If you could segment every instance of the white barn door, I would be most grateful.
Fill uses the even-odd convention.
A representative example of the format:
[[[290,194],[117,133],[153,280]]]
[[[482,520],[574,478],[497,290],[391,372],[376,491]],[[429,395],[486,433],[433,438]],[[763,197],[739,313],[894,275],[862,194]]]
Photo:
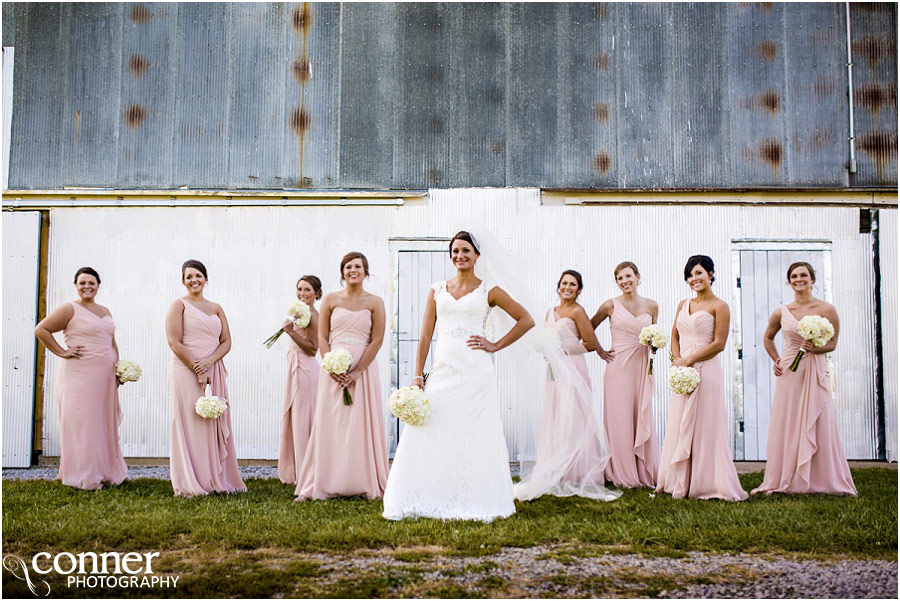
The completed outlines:
[[[786,268],[794,262],[805,261],[811,264],[816,272],[815,296],[830,301],[830,251],[820,248],[792,248],[789,243],[773,243],[771,248],[759,248],[756,242],[757,248],[735,250],[739,256],[740,336],[739,358],[741,362],[742,390],[742,414],[735,447],[736,459],[751,461],[766,461],[766,443],[775,384],[772,363],[763,346],[763,337],[771,314],[779,307],[793,300],[793,292],[786,282]],[[774,339],[779,351],[784,347],[780,331]]]
[[[34,411],[34,390],[36,355],[36,340],[33,333],[37,314],[41,216],[39,212],[3,212],[3,269],[4,275],[3,298],[3,419],[2,467],[28,467],[31,461]]]
[[[397,309],[397,366],[396,381],[398,386],[409,386],[414,374],[416,354],[429,287],[433,283],[454,277],[456,273],[446,249],[446,242],[441,242],[441,250],[399,250],[398,255]],[[391,441],[391,455],[394,451],[403,426],[399,421],[391,415],[391,424],[389,428]],[[425,373],[430,371],[433,355],[433,338],[432,347],[425,364]]]

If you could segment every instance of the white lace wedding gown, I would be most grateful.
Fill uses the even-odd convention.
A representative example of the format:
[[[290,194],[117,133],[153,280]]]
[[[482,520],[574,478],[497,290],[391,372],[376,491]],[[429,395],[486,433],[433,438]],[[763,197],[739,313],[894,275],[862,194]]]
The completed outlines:
[[[432,285],[437,309],[436,329],[437,335],[433,365],[424,390],[431,403],[431,412],[424,426],[405,426],[397,448],[384,495],[384,517],[393,521],[408,517],[423,517],[490,521],[498,517],[507,517],[515,512],[507,449],[502,426],[497,380],[490,353],[467,347],[466,342],[471,335],[484,335],[489,312],[488,291],[484,283],[470,293],[456,300],[446,291],[446,281]]]

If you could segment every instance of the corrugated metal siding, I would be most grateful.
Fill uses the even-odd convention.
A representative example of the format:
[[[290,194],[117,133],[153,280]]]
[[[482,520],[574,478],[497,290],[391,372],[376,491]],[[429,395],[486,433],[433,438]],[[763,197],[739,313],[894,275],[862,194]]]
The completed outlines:
[[[882,301],[882,335],[886,438],[886,454],[889,461],[898,461],[898,415],[897,411],[898,395],[898,221],[897,210],[881,210],[879,213],[881,281]]]
[[[122,357],[138,361],[144,368],[143,380],[120,389],[125,418],[121,432],[124,453],[129,456],[167,456],[169,406],[166,370],[171,354],[166,345],[163,322],[169,302],[183,293],[178,266],[189,256],[206,262],[210,275],[208,297],[224,305],[235,342],[225,361],[235,405],[233,415],[238,454],[243,458],[276,458],[284,374],[283,348],[266,351],[261,342],[278,326],[298,275],[309,272],[321,276],[326,290],[338,289],[338,260],[348,250],[362,250],[369,258],[372,276],[366,288],[384,298],[387,307],[394,306],[394,247],[388,246],[390,237],[448,236],[466,223],[486,222],[509,249],[539,272],[534,285],[549,306],[556,302],[554,286],[561,269],[577,268],[585,277],[584,307],[591,313],[604,299],[617,294],[611,270],[620,260],[635,260],[642,272],[641,294],[659,302],[661,324],[670,329],[678,301],[692,296],[681,276],[684,261],[689,254],[708,253],[717,263],[716,293],[732,305],[732,334],[723,355],[729,435],[734,440],[736,380],[733,238],[830,239],[833,245],[833,300],[842,317],[841,343],[835,355],[838,387],[836,405],[843,443],[849,458],[874,458],[873,322],[870,281],[859,275],[871,270],[871,238],[857,233],[857,210],[840,208],[717,206],[542,206],[539,191],[532,189],[462,189],[446,191],[432,190],[429,202],[400,207],[297,207],[141,209],[59,209],[52,212],[48,307],[54,307],[72,297],[71,273],[86,263],[98,269],[104,280],[99,300],[113,311]],[[512,457],[535,442],[517,411],[522,398],[536,389],[499,354],[498,359],[507,439]],[[45,396],[45,455],[58,452],[56,407],[53,398],[58,360],[48,356]],[[657,396],[654,403],[658,435],[663,438],[668,402],[666,361],[658,361]],[[396,367],[389,331],[378,357],[385,399]],[[596,397],[602,399],[602,371],[599,358],[590,358]],[[608,325],[600,328],[601,342],[609,346]],[[84,231],[105,232],[109,235],[85,237]],[[535,240],[553,241],[550,247]]]
[[[843,3],[616,4],[524,3],[299,3],[19,4],[5,9],[4,39],[16,38],[16,82],[10,186],[23,189],[74,186],[261,188],[453,188],[473,185],[572,188],[675,188],[896,186],[896,6],[887,3],[852,6],[860,173],[849,180],[844,7]]]
[[[851,177],[853,185],[897,185],[897,154],[898,138],[897,119],[897,3],[850,3],[852,46],[855,132],[858,164],[858,173]]]

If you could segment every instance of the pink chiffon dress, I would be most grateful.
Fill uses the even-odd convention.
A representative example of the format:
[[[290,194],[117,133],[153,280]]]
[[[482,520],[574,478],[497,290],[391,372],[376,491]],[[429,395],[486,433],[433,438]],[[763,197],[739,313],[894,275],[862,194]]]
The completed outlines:
[[[213,364],[208,373],[211,394],[227,400],[228,408],[218,419],[207,419],[195,414],[195,401],[206,393],[197,380],[197,375],[173,354],[169,367],[172,407],[170,467],[171,480],[175,496],[189,497],[208,494],[242,492],[247,490],[240,476],[231,426],[230,412],[231,404],[226,385],[227,372],[221,360]],[[217,314],[209,315],[188,302],[182,301],[184,306],[183,319],[183,343],[194,357],[200,359],[210,357],[218,346],[223,324]]]
[[[728,432],[725,412],[723,372],[719,354],[712,358],[692,365],[700,372],[700,383],[690,395],[672,393],[665,436],[660,463],[656,491],[670,493],[674,498],[717,499],[736,501],[748,499],[748,494],[742,488],[735,468],[727,438]],[[676,318],[676,323],[682,356],[687,356],[710,344],[714,337],[715,318],[708,311],[698,310],[691,315],[689,299],[683,305]]]
[[[312,427],[320,368],[316,358],[305,353],[291,338],[287,353],[287,376],[281,424],[281,440],[279,449],[278,470],[279,479],[286,484],[296,484],[298,470],[303,461]],[[298,334],[305,339],[308,339],[305,327]]]
[[[655,378],[648,373],[650,353],[649,348],[639,342],[639,335],[642,328],[652,323],[652,315],[645,313],[635,317],[617,299],[613,299],[614,310],[610,318],[611,348],[615,350],[615,359],[606,366],[604,377],[604,424],[611,457],[606,468],[606,477],[616,485],[628,488],[655,487],[659,463],[659,450],[652,410],[652,398],[655,388]]]
[[[797,329],[799,322],[784,305],[781,309],[781,327],[785,344],[779,362],[783,369],[783,374],[777,377],[767,439],[767,460],[764,481],[751,493],[820,493],[857,496],[856,490],[839,436],[832,399],[832,391],[824,354],[805,353],[796,372],[788,370],[803,341]]]
[[[60,464],[57,478],[65,485],[88,490],[101,488],[104,483],[119,484],[127,477],[127,469],[119,443],[118,428],[122,419],[115,373],[116,356],[112,344],[115,328],[113,319],[109,316],[100,317],[78,303],[70,302],[75,312],[63,332],[67,347],[79,345],[84,347],[80,358],[64,359],[60,365],[58,394],[60,429]]]
[[[352,405],[344,405],[342,398],[342,388],[326,373],[321,373],[318,382],[316,405],[312,429],[295,490],[296,500],[325,499],[336,497],[363,495],[369,499],[382,498],[387,481],[388,464],[382,394],[377,363],[374,359],[349,389],[352,399]],[[335,307],[331,315],[329,342],[332,350],[343,348],[351,353],[353,360],[350,370],[354,368],[371,340],[371,314],[369,310],[352,311],[342,307]]]

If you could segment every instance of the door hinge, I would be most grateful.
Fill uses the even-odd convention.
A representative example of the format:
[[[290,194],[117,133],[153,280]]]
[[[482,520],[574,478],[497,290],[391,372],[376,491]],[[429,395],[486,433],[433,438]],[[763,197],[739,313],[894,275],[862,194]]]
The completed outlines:
[[[736,277],[736,282],[737,288],[741,288],[741,279],[739,276],[737,279]]]
[[[740,349],[737,351],[738,355],[738,359],[741,360],[742,360],[743,356],[742,351],[742,349]]]
[[[744,431],[744,422],[742,419],[739,423],[739,430],[742,434]]]

